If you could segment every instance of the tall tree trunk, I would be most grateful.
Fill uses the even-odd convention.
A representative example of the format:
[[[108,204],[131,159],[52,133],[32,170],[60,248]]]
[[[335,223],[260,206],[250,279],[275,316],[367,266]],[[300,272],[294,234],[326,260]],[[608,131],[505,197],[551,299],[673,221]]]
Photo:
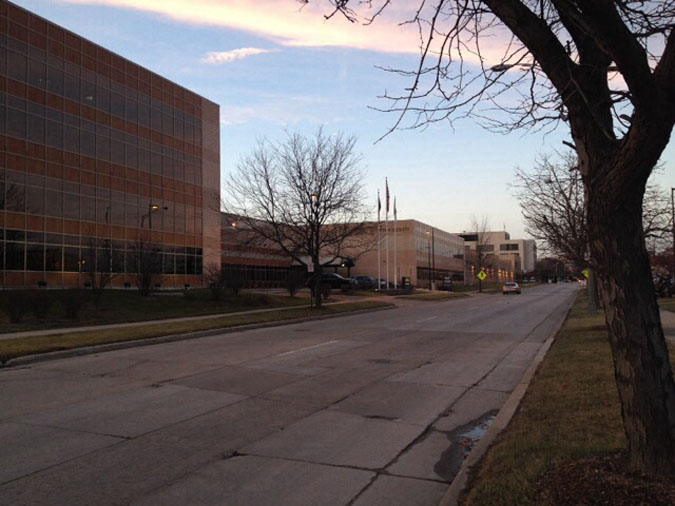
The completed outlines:
[[[616,380],[631,463],[634,469],[651,474],[675,475],[675,386],[655,295],[641,221],[642,193],[639,187],[609,190],[606,185],[602,189],[594,187],[590,177],[591,185],[587,183],[588,221],[593,267],[597,275],[598,287],[608,329],[614,362]]]

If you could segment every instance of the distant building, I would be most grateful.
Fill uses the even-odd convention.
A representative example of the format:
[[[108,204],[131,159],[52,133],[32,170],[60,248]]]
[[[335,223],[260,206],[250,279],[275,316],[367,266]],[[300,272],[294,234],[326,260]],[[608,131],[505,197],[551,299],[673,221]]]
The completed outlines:
[[[522,239],[511,239],[509,233],[505,231],[491,231],[483,233],[484,253],[489,256],[492,256],[498,263],[497,269],[507,269],[517,275],[534,270],[537,258],[536,242],[534,240]],[[458,235],[464,239],[466,248],[472,251],[476,250],[480,235],[476,232],[464,232]]]
[[[432,282],[439,286],[443,279],[448,277],[457,282],[464,282],[465,275],[464,252],[464,240],[456,234],[449,233],[416,220],[398,220],[395,231],[394,223],[390,221],[388,238],[389,256],[389,274],[387,275],[386,253],[387,245],[384,222],[380,224],[380,264],[379,275],[381,279],[401,283],[402,277],[409,277],[412,285],[420,287],[429,287]],[[365,275],[378,278],[377,223],[372,223],[367,232],[372,236],[372,248],[364,252],[346,250],[345,257],[355,257],[355,265],[351,270],[351,275]],[[396,272],[394,271],[396,257]]]
[[[218,105],[79,36],[6,1],[0,0],[0,251],[0,283],[4,287],[38,286],[71,287],[86,285],[92,258],[107,260],[95,269],[114,271],[113,287],[133,283],[135,246],[140,242],[151,243],[160,257],[163,274],[162,286],[202,285],[202,266],[220,259],[220,153]]]
[[[272,242],[262,240],[250,231],[237,215],[221,212],[221,265],[224,270],[236,272],[244,286],[260,288],[279,288],[284,287],[291,271],[299,272],[302,279],[306,276],[304,266],[293,265],[293,261],[279,246]]]

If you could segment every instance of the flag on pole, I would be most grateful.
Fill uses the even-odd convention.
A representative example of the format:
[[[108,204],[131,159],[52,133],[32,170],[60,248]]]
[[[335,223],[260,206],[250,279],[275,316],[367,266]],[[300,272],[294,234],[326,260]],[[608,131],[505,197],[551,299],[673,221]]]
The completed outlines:
[[[397,218],[396,198],[397,197],[394,197],[393,210],[394,219],[396,220]]]
[[[377,216],[378,224],[380,221],[381,205],[380,194],[378,189],[377,198]]]
[[[388,180],[386,177],[385,179],[386,196],[385,201],[386,201],[385,208],[386,209],[385,216],[385,254],[386,274],[387,290],[389,287],[390,274],[389,261],[389,239],[388,216],[390,208],[390,197],[388,185]]]

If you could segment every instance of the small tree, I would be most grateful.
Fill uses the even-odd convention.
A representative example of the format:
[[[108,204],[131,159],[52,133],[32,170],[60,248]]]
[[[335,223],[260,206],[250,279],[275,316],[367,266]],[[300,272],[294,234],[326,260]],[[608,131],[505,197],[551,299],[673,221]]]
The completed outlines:
[[[137,240],[132,249],[133,253],[132,256],[134,277],[137,288],[142,296],[148,296],[154,289],[157,284],[161,283],[162,277],[162,251],[160,246],[154,242],[143,240]]]
[[[365,220],[368,214],[362,182],[364,173],[360,166],[361,157],[355,153],[356,138],[340,134],[328,136],[321,129],[310,139],[291,133],[285,141],[275,144],[262,140],[252,154],[242,160],[230,180],[227,192],[230,200],[223,207],[238,217],[239,229],[255,239],[262,246],[274,245],[300,264],[313,268],[313,294],[318,308],[321,304],[320,285],[322,266],[331,263],[340,256],[344,246],[353,247],[365,225]]]
[[[486,268],[494,266],[496,259],[491,248],[493,247],[489,242],[489,222],[486,216],[480,218],[472,217],[470,226],[471,230],[469,234],[476,244],[476,249],[465,252],[465,259],[466,263],[474,267],[476,274]],[[479,292],[482,292],[483,286],[483,280],[479,279]]]
[[[218,301],[222,298],[224,288],[226,285],[224,270],[220,264],[213,263],[206,266],[204,270],[204,279],[211,293],[211,299]]]
[[[84,250],[84,258],[81,259],[80,263],[82,270],[86,273],[88,281],[91,287],[93,299],[96,308],[99,308],[102,295],[105,288],[110,285],[113,279],[118,273],[114,272],[112,244],[110,240],[102,240],[97,245],[97,240],[92,237],[88,237],[86,241],[86,247]]]

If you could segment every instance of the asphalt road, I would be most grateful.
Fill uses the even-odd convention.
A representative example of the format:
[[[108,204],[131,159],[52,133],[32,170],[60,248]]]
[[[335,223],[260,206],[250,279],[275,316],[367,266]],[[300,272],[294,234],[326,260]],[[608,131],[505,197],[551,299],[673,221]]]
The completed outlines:
[[[398,309],[78,357],[0,371],[0,505],[97,505],[358,506],[437,505],[461,463],[464,436],[488,421],[508,397],[540,347],[564,317],[577,289],[575,284],[558,284],[528,288],[520,295],[480,295],[464,299],[433,302],[407,301]]]

